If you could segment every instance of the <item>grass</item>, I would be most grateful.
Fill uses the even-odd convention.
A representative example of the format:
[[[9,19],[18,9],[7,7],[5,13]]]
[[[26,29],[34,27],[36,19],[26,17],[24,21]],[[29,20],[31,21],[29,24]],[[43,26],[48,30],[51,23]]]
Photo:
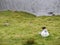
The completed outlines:
[[[60,16],[44,16],[36,17],[32,14],[31,14],[24,12],[18,12],[14,11],[16,12],[10,11],[1,11],[0,14],[0,45],[24,45],[25,41],[30,38],[34,38],[36,43],[36,44],[33,45],[60,45],[60,41],[59,43],[60,39]],[[41,30],[41,27],[45,26],[46,26],[50,34],[51,35],[47,38],[43,38],[38,34]],[[5,26],[3,25],[4,23],[5,22],[8,21],[9,25],[10,26]]]

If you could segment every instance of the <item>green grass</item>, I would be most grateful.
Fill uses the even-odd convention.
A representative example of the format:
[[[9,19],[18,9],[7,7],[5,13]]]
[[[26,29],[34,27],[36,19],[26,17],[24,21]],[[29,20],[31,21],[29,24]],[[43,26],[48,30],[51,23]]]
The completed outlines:
[[[27,13],[23,12],[18,12],[14,11],[16,12],[10,11],[1,11],[0,14],[0,45],[23,45],[26,41],[27,39],[34,38],[36,43],[36,44],[33,45],[60,45],[60,16],[44,16],[36,17],[32,14]],[[50,34],[51,35],[47,38],[43,38],[38,34],[42,29],[40,28],[44,26],[46,26]],[[9,25],[10,26],[5,26],[3,25],[4,23],[5,22],[8,21]]]

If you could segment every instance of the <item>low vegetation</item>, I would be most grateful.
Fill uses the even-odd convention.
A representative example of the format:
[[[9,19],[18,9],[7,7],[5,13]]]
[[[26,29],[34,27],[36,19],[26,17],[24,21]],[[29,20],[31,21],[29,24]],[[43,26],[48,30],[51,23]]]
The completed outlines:
[[[30,44],[37,45],[60,45],[60,16],[59,15],[57,16],[43,16],[37,17],[32,14],[31,14],[24,12],[10,11],[1,11],[0,14],[0,45],[24,45],[24,44],[28,42],[28,44],[32,43]],[[38,33],[41,31],[41,27],[44,27],[42,26],[46,26],[50,34],[50,36],[46,38],[41,37]],[[35,39],[33,40],[28,40],[31,38]],[[27,42],[26,42],[26,41],[27,41]],[[27,45],[27,44],[26,44],[26,45]]]

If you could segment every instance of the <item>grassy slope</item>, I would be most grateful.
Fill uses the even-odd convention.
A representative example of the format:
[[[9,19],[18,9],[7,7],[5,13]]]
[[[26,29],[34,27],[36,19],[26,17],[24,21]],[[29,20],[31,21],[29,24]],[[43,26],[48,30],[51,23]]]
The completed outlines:
[[[34,38],[36,42],[36,44],[34,45],[60,45],[60,41],[59,43],[60,39],[60,16],[45,16],[41,17],[43,16],[39,17],[36,17],[31,14],[20,12],[15,12],[7,11],[3,11],[5,12],[0,12],[0,45],[23,45],[23,44],[26,40],[30,38]],[[46,26],[47,28],[50,33],[50,37],[46,38],[43,38],[39,35],[38,34],[41,30],[42,25],[43,26]],[[7,19],[10,24],[9,26],[3,26],[3,23],[7,21]]]

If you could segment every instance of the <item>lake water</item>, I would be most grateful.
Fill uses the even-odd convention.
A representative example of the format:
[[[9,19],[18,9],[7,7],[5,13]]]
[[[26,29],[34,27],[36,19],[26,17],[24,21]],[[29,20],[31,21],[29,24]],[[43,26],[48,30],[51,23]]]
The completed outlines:
[[[36,16],[49,15],[49,12],[53,12],[55,14],[60,14],[60,0],[0,0],[0,10],[7,10],[20,11],[24,11],[35,14]]]

